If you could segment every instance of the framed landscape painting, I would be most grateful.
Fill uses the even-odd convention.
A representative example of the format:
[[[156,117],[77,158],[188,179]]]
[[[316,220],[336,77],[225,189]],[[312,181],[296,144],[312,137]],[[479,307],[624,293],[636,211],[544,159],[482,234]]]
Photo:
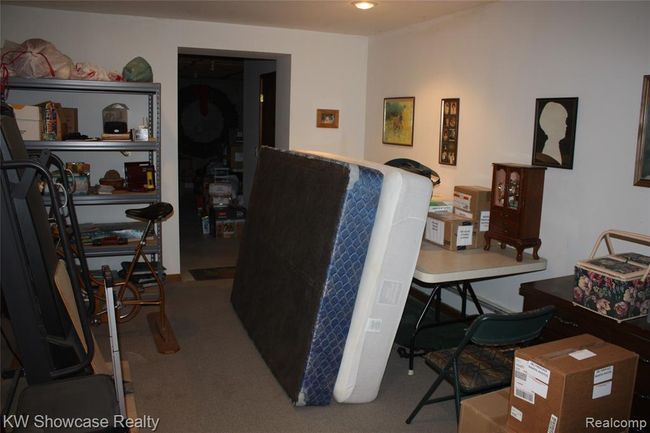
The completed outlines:
[[[413,146],[414,111],[415,97],[401,97],[397,98],[384,98],[382,143],[409,146]]]

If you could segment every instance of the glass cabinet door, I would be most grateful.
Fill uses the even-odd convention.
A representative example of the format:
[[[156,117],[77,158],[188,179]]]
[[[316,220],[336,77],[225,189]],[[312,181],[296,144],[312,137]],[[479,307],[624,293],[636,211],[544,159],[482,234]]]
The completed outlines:
[[[507,179],[507,207],[511,209],[518,209],[520,204],[520,193],[521,175],[518,170],[509,171]]]
[[[506,170],[503,168],[497,168],[495,172],[494,179],[494,184],[493,188],[495,188],[494,201],[493,205],[500,206],[505,206],[506,186]]]

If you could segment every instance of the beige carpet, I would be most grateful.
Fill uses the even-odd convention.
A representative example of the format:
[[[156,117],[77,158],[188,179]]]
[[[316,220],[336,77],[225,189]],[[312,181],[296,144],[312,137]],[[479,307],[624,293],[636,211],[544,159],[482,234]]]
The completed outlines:
[[[356,405],[334,403],[324,407],[294,407],[259,355],[233,310],[229,300],[232,279],[172,284],[168,288],[168,315],[182,350],[174,355],[161,355],[156,350],[146,322],[146,314],[155,311],[152,307],[144,308],[134,320],[120,326],[120,342],[123,356],[131,363],[138,414],[160,418],[159,433],[221,432],[236,433],[253,432],[283,433],[304,432],[425,432],[448,433],[456,432],[456,421],[452,401],[425,407],[410,426],[403,422],[434,379],[434,373],[417,358],[415,376],[407,376],[407,361],[392,353],[378,399],[371,403]],[[106,353],[106,329],[102,326],[97,332]],[[447,385],[443,392],[451,390]]]

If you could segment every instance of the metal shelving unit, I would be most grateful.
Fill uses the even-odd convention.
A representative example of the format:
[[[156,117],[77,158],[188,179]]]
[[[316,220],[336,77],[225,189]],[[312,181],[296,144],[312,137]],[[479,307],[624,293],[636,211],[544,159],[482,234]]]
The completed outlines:
[[[74,202],[76,206],[97,205],[106,205],[129,204],[146,204],[155,202],[159,200],[158,194],[154,192],[141,193],[131,192],[126,193],[103,195],[74,195]],[[45,197],[46,204],[49,205],[49,198]]]
[[[75,206],[93,206],[127,204],[148,204],[161,201],[161,87],[159,83],[111,82],[75,80],[9,78],[8,89],[32,91],[76,93],[97,93],[141,95],[148,98],[148,113],[149,136],[154,138],[143,142],[129,141],[75,140],[65,141],[25,141],[26,149],[35,151],[48,150],[55,152],[76,151],[98,152],[107,151],[148,151],[149,162],[155,166],[155,180],[156,188],[155,192],[100,195],[74,195]],[[91,246],[86,247],[86,256],[91,257],[105,257],[130,255],[134,253],[135,246],[131,244],[126,245],[104,246],[99,247]],[[162,253],[161,222],[156,227],[156,241],[144,249],[146,253],[156,256],[162,273]]]
[[[25,144],[29,150],[54,150],[77,151],[145,151],[160,152],[160,141],[139,142],[127,141],[105,141],[87,140],[85,141],[26,141]]]
[[[125,245],[105,246],[85,246],[84,249],[86,256],[90,258],[99,257],[105,257],[120,256],[133,255],[136,245],[135,243],[129,243]],[[144,249],[145,253],[154,255],[159,253],[157,244],[150,244]]]

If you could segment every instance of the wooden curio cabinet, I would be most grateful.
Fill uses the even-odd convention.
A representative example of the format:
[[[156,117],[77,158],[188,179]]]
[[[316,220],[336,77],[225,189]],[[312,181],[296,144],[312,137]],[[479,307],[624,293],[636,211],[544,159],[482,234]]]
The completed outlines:
[[[516,164],[493,163],[493,173],[489,228],[485,235],[486,244],[484,249],[489,250],[491,239],[499,241],[502,249],[511,244],[517,251],[517,261],[521,261],[524,248],[533,247],[533,258],[538,259],[538,251],[541,245],[539,237],[544,181],[544,172],[547,168]]]

